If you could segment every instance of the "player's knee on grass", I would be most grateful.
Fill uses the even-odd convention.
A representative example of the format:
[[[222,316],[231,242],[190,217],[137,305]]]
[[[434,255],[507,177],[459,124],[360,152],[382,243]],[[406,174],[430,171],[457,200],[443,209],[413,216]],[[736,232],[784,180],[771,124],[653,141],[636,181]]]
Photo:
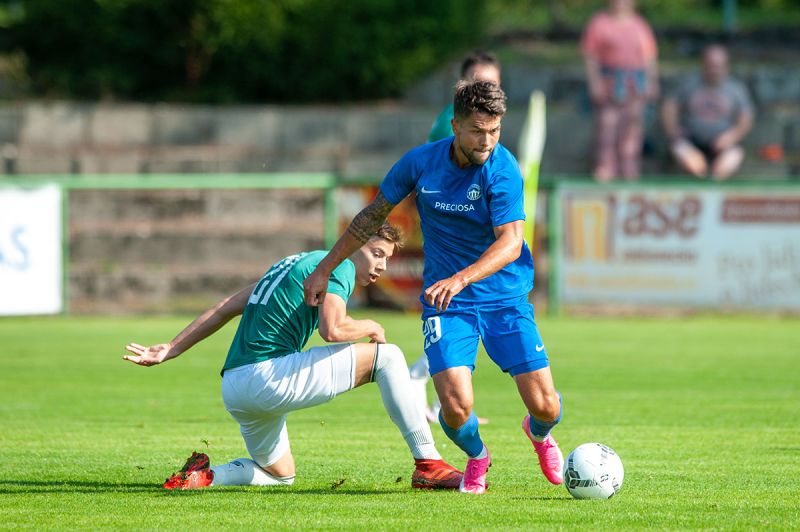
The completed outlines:
[[[241,458],[231,462],[217,466],[211,468],[214,474],[213,485],[242,486],[269,486],[292,485],[294,481],[294,473],[283,475],[268,472],[251,459]]]
[[[268,473],[277,477],[294,477],[295,473],[295,464],[293,456],[290,450],[289,450],[281,456],[277,461],[267,467],[259,466]]]

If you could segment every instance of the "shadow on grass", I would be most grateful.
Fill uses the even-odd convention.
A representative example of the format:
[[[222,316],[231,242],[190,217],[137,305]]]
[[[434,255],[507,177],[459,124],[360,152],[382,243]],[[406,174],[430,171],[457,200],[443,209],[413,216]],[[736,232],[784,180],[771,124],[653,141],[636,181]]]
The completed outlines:
[[[570,502],[578,500],[568,495],[566,496],[514,496],[506,497],[510,500],[518,500],[529,501],[533,500],[540,501],[547,501]]]
[[[0,480],[0,494],[30,493],[85,493],[108,492],[155,492],[164,491],[159,484],[131,483],[117,483],[90,481],[57,480],[45,481],[12,480]]]
[[[249,492],[254,493],[298,495],[322,495],[345,496],[382,495],[404,493],[396,490],[386,489],[348,489],[276,487],[229,486],[211,489],[176,491],[171,491],[163,489],[160,484],[140,483],[116,483],[92,481],[59,480],[43,481],[20,480],[0,480],[0,495],[5,494],[67,493],[152,493],[156,495],[171,496],[195,496],[215,493],[219,494]]]

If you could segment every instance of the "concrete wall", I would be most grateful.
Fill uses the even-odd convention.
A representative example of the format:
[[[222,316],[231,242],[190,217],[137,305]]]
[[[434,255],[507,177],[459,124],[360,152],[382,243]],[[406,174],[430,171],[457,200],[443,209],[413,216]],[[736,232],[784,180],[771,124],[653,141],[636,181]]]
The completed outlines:
[[[72,190],[69,197],[69,311],[83,313],[108,313],[198,311],[220,298],[246,286],[258,279],[270,265],[283,257],[300,251],[323,248],[323,197],[317,190]]]
[[[0,105],[0,173],[104,173],[333,171],[346,178],[381,178],[399,156],[426,138],[432,121],[448,98],[452,77],[442,75],[429,79],[408,96],[416,105],[401,102],[353,106],[276,107],[272,106],[231,107],[55,102],[21,102]],[[322,196],[319,192],[295,190],[137,191],[85,191],[71,192],[69,227],[71,261],[69,266],[70,308],[73,312],[149,312],[194,311],[258,278],[269,264],[290,253],[323,246]],[[551,71],[512,67],[504,73],[510,104],[501,140],[514,151],[525,114],[528,94],[535,87],[548,93],[548,137],[542,169],[544,176],[588,172],[591,116],[580,69]],[[789,128],[800,121],[800,72],[763,68],[741,73],[751,87],[758,106],[757,127],[747,140],[748,158],[741,175],[766,179],[786,176],[788,162],[765,162],[756,155],[760,145],[783,141]],[[655,117],[649,116],[648,151],[644,159],[645,173],[673,173]],[[538,280],[546,282],[547,256],[537,256]],[[678,73],[665,72],[664,85],[667,91]]]
[[[0,154],[5,159],[0,171],[20,173],[110,173],[328,171],[336,172],[346,177],[382,176],[400,155],[426,138],[433,119],[447,100],[452,79],[441,74],[422,83],[409,94],[405,102],[351,106],[280,107],[276,106],[231,107],[125,104],[83,104],[68,102],[27,102],[0,105]],[[548,94],[548,137],[542,171],[547,174],[586,173],[590,167],[591,115],[581,69],[544,70],[510,67],[503,76],[510,103],[501,141],[515,152],[530,91],[538,87]],[[792,70],[763,67],[739,74],[750,86],[759,110],[755,129],[745,142],[749,154],[741,175],[764,177],[785,175],[789,170],[785,163],[763,163],[757,155],[761,145],[784,142],[787,128],[800,122],[800,73]],[[675,173],[667,155],[654,107],[648,115],[648,138],[643,171],[651,173]],[[664,92],[674,85],[678,72],[666,72],[663,78]]]

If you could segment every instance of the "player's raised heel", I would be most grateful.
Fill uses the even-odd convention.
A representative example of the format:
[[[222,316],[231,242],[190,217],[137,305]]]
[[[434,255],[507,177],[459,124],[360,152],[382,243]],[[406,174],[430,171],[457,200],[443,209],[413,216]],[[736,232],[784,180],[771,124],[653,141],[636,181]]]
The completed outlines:
[[[541,443],[535,440],[530,430],[530,415],[526,415],[522,423],[522,428],[532,443],[537,454],[541,470],[550,483],[558,485],[563,483],[563,472],[564,460],[563,455],[555,440],[550,433]]]
[[[491,465],[491,459],[487,448],[487,453],[486,457],[481,459],[471,458],[468,459],[463,478],[459,489],[461,493],[481,494],[485,493],[488,485],[486,479],[486,475],[488,470]]]
[[[458,489],[463,477],[463,473],[444,461],[443,460],[421,459],[415,459],[416,468],[412,475],[412,488],[421,489]]]
[[[203,488],[211,485],[213,478],[213,473],[210,468],[210,462],[208,456],[204,453],[193,452],[181,469],[168,478],[167,478],[162,487],[169,490],[179,489],[182,490]]]

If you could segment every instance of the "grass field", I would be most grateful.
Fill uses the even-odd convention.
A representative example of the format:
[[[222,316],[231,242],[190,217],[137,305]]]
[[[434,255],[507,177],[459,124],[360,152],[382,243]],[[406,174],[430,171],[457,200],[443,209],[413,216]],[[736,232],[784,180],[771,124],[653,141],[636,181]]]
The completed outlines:
[[[622,456],[627,471],[622,492],[610,501],[573,501],[563,487],[550,486],[539,472],[531,446],[519,428],[523,410],[510,381],[482,353],[476,373],[476,411],[492,420],[481,432],[493,454],[489,493],[479,498],[453,493],[412,491],[409,485],[412,466],[404,444],[384,413],[374,384],[355,390],[326,405],[290,415],[289,429],[299,474],[291,488],[226,488],[176,493],[160,490],[159,483],[195,449],[207,451],[216,464],[246,455],[236,426],[221,406],[218,371],[234,329],[231,325],[179,359],[156,368],[141,368],[120,360],[125,342],[153,343],[170,339],[189,318],[76,318],[0,318],[0,528],[231,528],[242,525],[261,528],[422,529],[529,528],[540,526],[592,529],[654,528],[799,529],[800,517],[800,319],[699,317],[683,320],[629,319],[543,319],[539,322],[553,362],[555,379],[565,398],[564,422],[554,432],[565,452],[586,441],[602,441]],[[378,314],[390,336],[413,360],[420,345],[419,321],[414,315]],[[463,466],[463,456],[435,426],[434,434],[446,459]]]

